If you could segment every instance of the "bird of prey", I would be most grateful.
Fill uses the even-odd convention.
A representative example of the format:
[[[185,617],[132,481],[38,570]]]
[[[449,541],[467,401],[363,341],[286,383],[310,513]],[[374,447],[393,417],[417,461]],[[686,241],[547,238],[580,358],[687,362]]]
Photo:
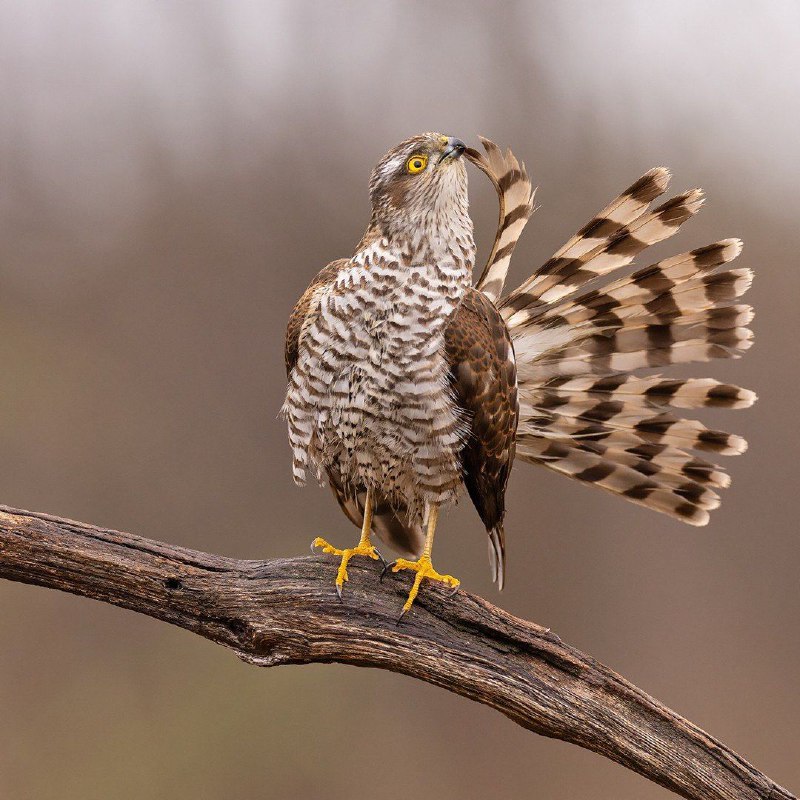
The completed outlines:
[[[729,238],[631,271],[624,270],[642,250],[673,235],[702,206],[702,191],[694,189],[651,209],[651,202],[666,190],[671,174],[664,168],[653,168],[608,205],[514,291],[501,296],[512,252],[533,209],[533,191],[523,164],[484,139],[485,156],[451,136],[427,132],[401,142],[380,160],[370,176],[371,219],[352,256],[331,262],[313,280],[290,314],[285,346],[288,387],[284,408],[292,451],[294,480],[301,485],[309,474],[330,485],[344,513],[362,532],[357,546],[340,550],[319,537],[312,544],[341,558],[335,584],[340,597],[352,556],[380,557],[372,542],[373,533],[401,556],[388,567],[416,573],[402,614],[410,609],[424,578],[458,588],[458,579],[435,571],[430,558],[439,512],[466,488],[488,533],[490,564],[501,589],[505,575],[504,495],[514,457],[553,470],[694,525],[705,525],[729,479],[722,469],[694,451],[736,455],[747,447],[743,439],[677,416],[670,409],[750,406],[754,392],[708,378],[669,378],[652,371],[674,364],[737,357],[751,345],[751,308],[735,301],[751,285],[751,271],[726,267],[741,251],[741,241]],[[475,248],[468,204],[466,159],[489,175],[500,198],[500,219],[492,252],[478,281],[472,285]]]

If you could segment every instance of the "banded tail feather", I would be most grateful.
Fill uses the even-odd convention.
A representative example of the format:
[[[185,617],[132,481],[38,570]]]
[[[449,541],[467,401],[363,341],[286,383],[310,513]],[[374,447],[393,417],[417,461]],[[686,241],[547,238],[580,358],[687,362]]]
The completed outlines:
[[[544,465],[571,478],[594,485],[621,496],[630,501],[670,515],[694,525],[705,525],[709,520],[708,511],[718,505],[718,497],[714,492],[688,479],[684,482],[669,479],[664,473],[656,472],[651,477],[623,463],[616,462],[606,454],[599,455],[566,442],[547,442],[531,437],[521,437],[517,445],[518,457],[523,460]]]
[[[593,218],[524,283],[497,302],[510,331],[517,358],[520,410],[516,454],[521,460],[536,463],[694,525],[705,525],[720,499],[715,489],[728,487],[731,479],[720,466],[697,455],[695,451],[731,456],[745,451],[745,439],[672,414],[671,409],[746,408],[757,399],[752,391],[709,378],[674,378],[652,371],[671,365],[738,357],[752,345],[752,307],[736,302],[752,282],[752,271],[727,267],[742,252],[739,239],[727,239],[656,262],[599,286],[601,278],[623,270],[646,248],[670,237],[702,207],[703,195],[699,189],[690,190],[651,209],[650,204],[666,190],[671,174],[661,167],[650,170]]]
[[[650,170],[602,210],[564,245],[554,255],[551,260],[580,257],[595,247],[604,243],[640,216],[652,200],[661,195],[667,188],[671,178],[669,171],[662,166]],[[524,283],[517,291],[526,291],[528,287]]]
[[[635,446],[646,443],[664,444],[686,450],[691,449],[709,451],[724,455],[736,455],[745,452],[747,445],[743,437],[710,428],[695,420],[682,419],[668,412],[647,414],[638,409],[626,406],[608,413],[602,408],[593,413],[591,409],[581,413],[574,412],[558,413],[527,403],[523,397],[520,406],[520,431],[550,439],[572,439],[576,441],[602,441],[614,445]]]
[[[535,302],[539,295],[537,286],[545,281],[546,277],[561,269],[579,270],[581,262],[587,263],[615,241],[625,238],[629,226],[633,225],[647,210],[651,201],[665,192],[672,176],[667,169],[660,167],[650,170],[595,216],[585,225],[539,269],[503,300],[503,305],[515,309],[524,307],[528,302]]]
[[[596,398],[599,402],[622,401],[645,408],[671,407],[688,409],[705,407],[746,408],[753,404],[756,396],[753,392],[731,384],[726,384],[713,379],[665,379],[662,375],[640,376],[623,373],[613,373],[604,377],[589,376],[554,378],[542,385],[542,392],[552,391],[565,403],[570,396]]]
[[[486,152],[485,156],[470,147],[465,153],[475,165],[487,175],[495,187],[499,202],[499,219],[494,243],[484,268],[474,287],[496,303],[502,293],[514,249],[534,209],[535,188],[533,189],[524,164],[518,161],[510,149],[504,153],[494,142],[483,137],[479,137]]]
[[[551,259],[541,268],[525,291],[516,291],[503,301],[501,311],[509,324],[522,324],[535,317],[542,304],[555,302],[569,295],[588,282],[630,264],[641,251],[674,235],[682,223],[699,211],[703,201],[702,191],[693,190],[668,201],[651,212],[644,213],[581,257],[569,259]]]
[[[649,314],[669,317],[713,307],[720,302],[741,295],[748,287],[746,283],[753,275],[747,270],[731,274],[727,271],[710,274],[714,269],[735,259],[741,253],[742,243],[737,239],[727,239],[661,261],[636,271],[630,275],[612,282],[601,289],[595,289],[557,305],[550,306],[536,317],[535,327],[573,325],[596,320],[603,322],[603,317],[613,315],[619,319],[635,316],[643,317]]]

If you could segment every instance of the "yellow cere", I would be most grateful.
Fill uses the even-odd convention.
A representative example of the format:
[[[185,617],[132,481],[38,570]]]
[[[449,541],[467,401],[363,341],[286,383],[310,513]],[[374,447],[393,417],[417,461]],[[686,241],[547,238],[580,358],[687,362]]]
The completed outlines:
[[[409,158],[406,164],[407,171],[412,174],[416,174],[424,170],[427,165],[428,161],[427,155],[421,154],[415,154]]]

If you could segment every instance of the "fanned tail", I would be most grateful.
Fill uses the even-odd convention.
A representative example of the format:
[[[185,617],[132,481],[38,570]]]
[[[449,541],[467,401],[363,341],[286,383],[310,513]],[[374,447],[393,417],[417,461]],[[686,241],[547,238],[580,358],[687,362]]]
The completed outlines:
[[[747,448],[742,438],[675,415],[670,410],[709,407],[744,408],[756,400],[754,392],[708,378],[679,379],[638,372],[677,364],[738,357],[752,344],[752,307],[735,302],[751,286],[751,270],[725,267],[741,253],[741,241],[728,239],[666,259],[582,293],[584,286],[629,265],[642,250],[675,234],[682,223],[697,213],[703,201],[701,190],[688,191],[651,210],[650,203],[666,190],[670,176],[665,168],[651,169],[588,223],[530,278],[498,303],[515,343],[521,406],[516,455],[695,525],[704,525],[720,501],[715,489],[729,486],[729,477],[719,466],[691,453],[698,450],[723,455],[739,454]]]

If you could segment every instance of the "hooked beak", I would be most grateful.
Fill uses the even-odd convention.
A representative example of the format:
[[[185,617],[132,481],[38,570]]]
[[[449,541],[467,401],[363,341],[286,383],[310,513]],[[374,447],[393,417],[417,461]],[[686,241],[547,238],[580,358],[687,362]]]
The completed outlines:
[[[447,137],[447,143],[442,152],[439,162],[440,163],[450,159],[458,158],[464,153],[467,148],[464,142],[459,139],[452,137]]]

